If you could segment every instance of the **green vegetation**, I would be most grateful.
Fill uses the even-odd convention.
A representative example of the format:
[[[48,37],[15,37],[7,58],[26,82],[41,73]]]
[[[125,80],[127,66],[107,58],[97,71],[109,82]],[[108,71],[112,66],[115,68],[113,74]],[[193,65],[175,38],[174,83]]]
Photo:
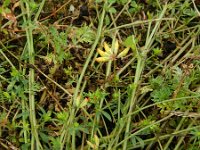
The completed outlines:
[[[135,149],[184,150],[197,150],[200,146],[200,25],[200,2],[196,0],[165,0],[92,0],[84,1],[54,0],[50,1],[42,0],[37,2],[30,0],[5,0],[0,2],[0,36],[0,149],[45,150],[87,150],[92,149],[97,150],[131,150]]]

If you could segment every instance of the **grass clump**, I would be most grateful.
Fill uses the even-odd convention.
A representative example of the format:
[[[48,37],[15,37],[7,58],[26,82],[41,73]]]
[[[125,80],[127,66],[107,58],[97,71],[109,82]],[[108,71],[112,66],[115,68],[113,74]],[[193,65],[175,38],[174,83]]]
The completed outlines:
[[[39,150],[54,149],[106,149],[110,150],[117,149],[164,149],[199,149],[199,116],[199,102],[200,92],[199,83],[200,65],[199,37],[200,33],[199,22],[199,12],[200,6],[198,1],[184,1],[180,0],[170,1],[146,1],[116,0],[101,1],[101,0],[79,2],[75,1],[55,1],[28,2],[23,0],[13,1],[6,0],[1,3],[0,11],[1,15],[0,66],[0,149],[35,149]]]

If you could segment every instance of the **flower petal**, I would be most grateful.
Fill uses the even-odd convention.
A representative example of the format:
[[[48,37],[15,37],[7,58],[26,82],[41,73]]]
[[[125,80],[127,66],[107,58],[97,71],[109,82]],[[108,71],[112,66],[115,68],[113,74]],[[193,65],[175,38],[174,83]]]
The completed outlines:
[[[111,49],[105,41],[104,44],[105,51],[109,53],[110,54],[112,54],[112,50]]]
[[[126,56],[129,51],[130,47],[125,48],[121,53],[118,53],[120,54],[116,57],[119,58]]]
[[[113,52],[114,50],[114,54],[117,54],[118,53],[119,45],[117,38],[115,41],[114,48]]]
[[[95,59],[97,62],[106,62],[110,60],[110,57],[99,57]]]
[[[97,51],[100,55],[100,56],[104,57],[110,55],[106,52],[105,52],[98,48]]]

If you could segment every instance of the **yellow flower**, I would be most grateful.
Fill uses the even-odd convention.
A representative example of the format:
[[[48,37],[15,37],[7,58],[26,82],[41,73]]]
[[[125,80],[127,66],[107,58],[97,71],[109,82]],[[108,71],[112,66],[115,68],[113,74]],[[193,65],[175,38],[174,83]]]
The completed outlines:
[[[105,51],[101,50],[102,49],[97,48],[97,51],[101,57],[96,58],[95,60],[98,62],[106,62],[110,60],[115,60],[117,58],[121,58],[125,56],[126,56],[129,51],[130,47],[125,48],[123,51],[118,54],[119,44],[118,40],[116,38],[114,45],[113,49],[112,47],[111,49],[108,44],[105,41],[104,43],[104,47]]]

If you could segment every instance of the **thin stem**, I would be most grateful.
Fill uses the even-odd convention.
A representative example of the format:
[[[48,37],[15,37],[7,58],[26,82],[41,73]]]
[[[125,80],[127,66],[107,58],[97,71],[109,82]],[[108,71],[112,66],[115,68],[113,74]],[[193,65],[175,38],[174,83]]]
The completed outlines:
[[[143,69],[144,69],[145,65],[145,60],[147,56],[147,54],[150,50],[150,48],[154,40],[155,33],[156,33],[158,29],[161,22],[162,21],[158,21],[158,23],[157,21],[150,35],[150,31],[148,31],[146,42],[144,47],[138,55],[137,58],[138,59],[137,63],[136,72],[134,80],[134,86],[133,88],[131,97],[130,102],[128,114],[132,113],[132,112],[135,107],[137,102],[136,91],[139,84],[139,81],[141,77]],[[130,130],[130,126],[132,117],[130,116],[129,115],[127,122],[125,133],[125,139],[127,138]],[[163,17],[167,8],[167,5],[165,5],[159,17],[159,20],[161,20]],[[127,148],[127,140],[125,140],[123,144],[123,150],[126,150]],[[150,30],[151,22],[150,22],[148,30]]]
[[[179,130],[183,124],[186,118],[184,117],[183,117],[178,125],[175,130],[175,132],[178,131],[179,131]],[[168,149],[170,144],[172,141],[174,137],[175,136],[171,136],[167,143],[165,145],[163,150],[167,150]]]
[[[110,74],[111,72],[112,60],[109,60],[108,64],[107,62],[106,73],[106,80],[107,78]]]
[[[149,144],[147,143],[153,142],[153,143],[157,142],[158,138],[159,140],[163,140],[167,138],[173,136],[171,135],[175,135],[184,134],[186,131],[186,133],[195,129],[199,129],[200,127],[200,126],[195,126],[190,128],[189,128],[173,132],[173,133],[168,134],[157,137],[152,138],[145,140],[144,141],[144,145]],[[134,149],[139,148],[141,147],[141,143],[140,142],[136,143],[134,146],[127,148],[130,150]]]
[[[180,138],[175,148],[173,149],[175,150],[179,150],[181,148],[179,148],[185,137],[188,132],[186,132],[185,135]],[[191,122],[188,127],[187,129],[191,129],[190,128],[194,123],[195,122]]]
[[[37,21],[42,10],[46,0],[42,0],[42,3],[41,1],[40,6],[35,16],[34,21],[36,22]]]
[[[34,69],[30,68],[29,71],[29,107],[30,119],[32,136],[31,141],[31,149],[33,150],[37,149],[38,150],[43,149],[40,143],[37,129],[36,114],[35,109],[35,105],[34,88],[34,81],[35,83],[34,75],[35,77]],[[27,16],[24,15],[23,17],[24,21],[27,25],[26,30],[25,28],[27,40],[27,44],[29,59],[29,64],[35,65],[34,64],[35,60],[34,55],[33,36],[32,32],[33,30],[32,26],[33,27],[31,19],[31,15],[30,12],[31,12],[29,7],[29,3],[25,2],[25,6],[27,7],[24,7],[24,3],[22,1],[21,3],[21,7],[24,14],[26,13]],[[36,148],[35,146],[36,144]]]
[[[106,5],[107,7],[107,2],[105,2],[104,5],[100,20],[98,27],[97,32],[96,40],[95,40],[87,59],[83,67],[83,69],[80,76],[78,81],[77,84],[73,97],[73,101],[72,106],[70,113],[70,118],[69,116],[68,121],[64,124],[63,129],[60,140],[61,140],[61,148],[59,149],[63,149],[63,148],[65,144],[66,134],[68,134],[67,131],[68,131],[67,126],[73,125],[75,115],[76,109],[75,111],[75,106],[80,88],[83,78],[93,55],[97,45],[102,34],[102,31],[104,19],[106,11],[105,10]],[[74,131],[72,136],[74,140],[74,142],[72,144],[72,149],[76,149],[75,144],[75,133]]]
[[[164,121],[168,119],[174,115],[171,114],[162,119],[158,121],[156,121],[156,122],[149,125],[139,130],[128,136],[123,139],[125,140],[123,140],[115,146],[115,148],[119,146],[128,140],[135,136],[139,133],[149,128],[154,125]]]
[[[103,23],[105,15],[105,8],[107,4],[107,2],[105,2],[104,5],[103,10],[102,12],[100,21],[98,26],[96,39],[93,45],[92,46],[91,50],[85,63],[82,71],[78,81],[77,84],[73,98],[74,102],[73,100],[73,104],[77,103],[75,102],[77,98],[79,90],[80,90],[80,86],[83,78],[85,74],[87,68],[89,64],[89,62],[90,62],[95,50],[100,38],[102,33]]]
[[[105,33],[110,33],[118,29],[130,27],[134,26],[138,26],[142,24],[148,24],[150,22],[165,21],[163,20],[168,21],[173,21],[177,19],[174,18],[157,18],[159,19],[146,20],[142,20],[141,22],[141,20],[126,24],[119,26],[116,27],[105,31]]]
[[[7,57],[2,50],[1,48],[0,51],[0,52],[2,55],[10,65],[12,68],[16,68],[15,67],[12,63]]]
[[[136,103],[136,98],[135,96],[137,88],[139,83],[140,77],[142,73],[143,67],[144,69],[145,62],[139,55],[137,65],[135,78],[134,81],[134,86],[132,92],[131,98],[130,105],[129,109],[128,114],[132,112],[132,111],[135,107]],[[131,117],[132,116],[129,116],[127,122],[126,130],[125,133],[125,137],[127,137],[130,129]],[[127,148],[127,141],[125,141],[123,146],[123,150],[126,150]]]

